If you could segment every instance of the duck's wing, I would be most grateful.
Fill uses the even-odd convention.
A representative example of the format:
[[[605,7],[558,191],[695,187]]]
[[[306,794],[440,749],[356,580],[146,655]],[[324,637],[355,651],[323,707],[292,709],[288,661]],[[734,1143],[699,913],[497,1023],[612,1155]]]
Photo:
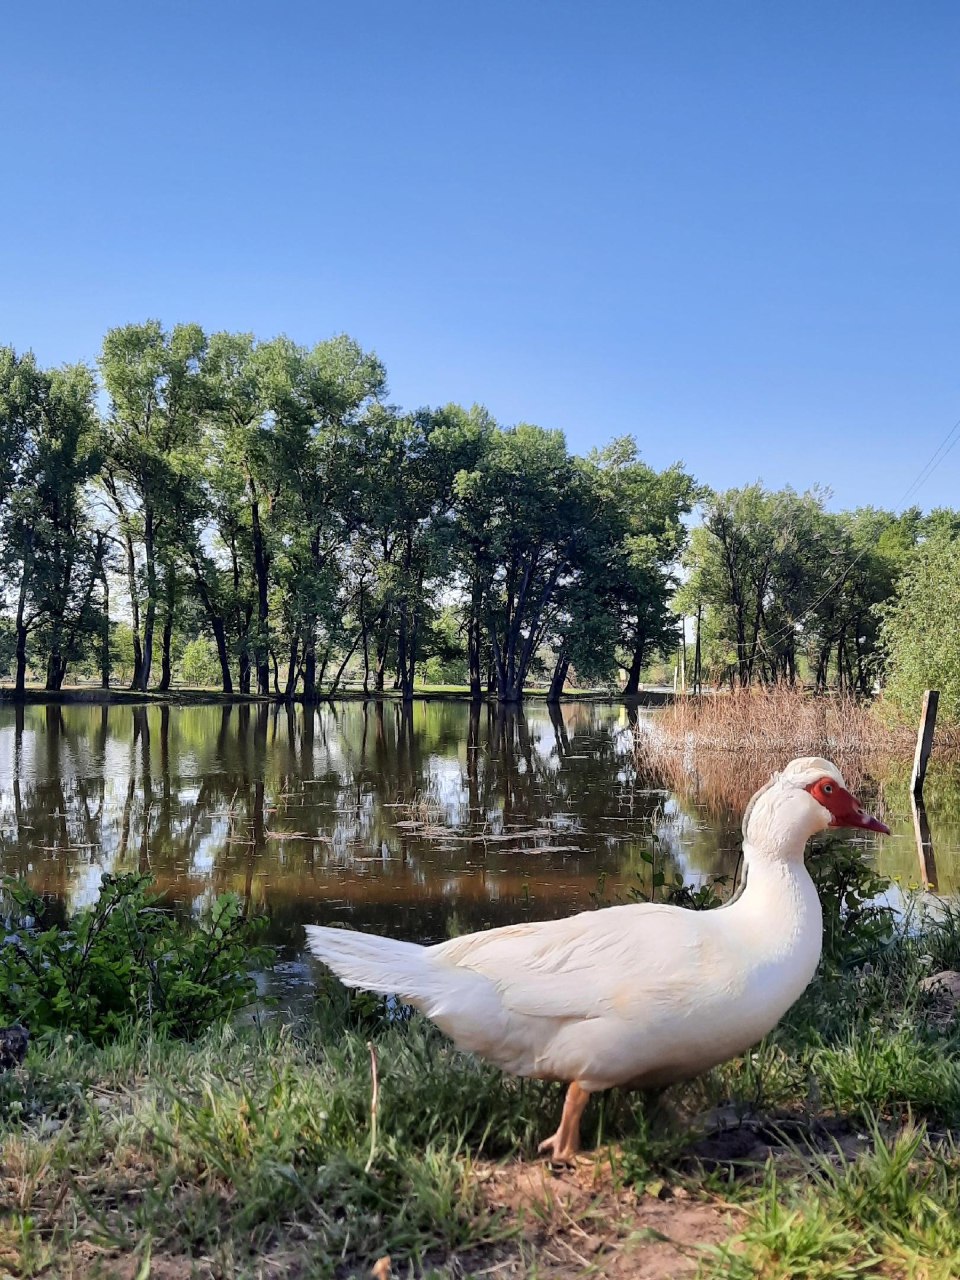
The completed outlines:
[[[680,954],[699,944],[688,922],[698,914],[662,904],[639,904],[584,913],[561,921],[507,927],[461,937],[429,949],[432,962],[472,971],[494,983],[504,1008],[518,1014],[551,1018],[588,1018],[602,1016],[626,998],[635,999],[646,990],[663,993],[665,980],[675,987],[678,975],[690,967],[680,963]]]

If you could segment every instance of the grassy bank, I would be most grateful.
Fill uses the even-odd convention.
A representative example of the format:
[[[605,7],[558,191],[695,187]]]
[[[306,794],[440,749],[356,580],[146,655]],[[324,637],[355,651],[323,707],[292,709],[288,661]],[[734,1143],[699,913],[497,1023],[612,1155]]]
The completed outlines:
[[[397,1275],[636,1275],[721,1277],[956,1276],[960,1265],[960,1027],[952,1009],[920,986],[925,974],[960,965],[960,921],[949,913],[916,935],[904,929],[875,946],[868,961],[832,960],[781,1026],[754,1052],[657,1100],[615,1093],[591,1102],[585,1132],[591,1151],[578,1170],[553,1174],[535,1160],[535,1142],[556,1124],[559,1086],[513,1081],[457,1052],[420,1017],[392,1016],[381,1001],[351,997],[332,983],[320,989],[310,1021],[285,1026],[280,1020],[216,1029],[191,1046],[134,1032],[100,1050],[62,1035],[32,1047],[25,1066],[0,1075],[0,1273],[13,1276],[316,1277],[365,1274],[387,1253]],[[380,1084],[373,1113],[372,1060]]]
[[[70,705],[75,704],[110,705],[217,705],[233,703],[278,703],[288,701],[280,695],[225,694],[217,689],[179,687],[162,693],[152,690],[143,692],[124,689],[106,689],[90,686],[78,686],[51,692],[34,686],[19,695],[9,688],[0,688],[0,704]],[[674,694],[660,689],[643,690],[637,695],[626,699],[618,691],[606,689],[565,690],[561,701],[616,703],[655,707],[667,706],[673,699]],[[446,685],[438,686],[423,685],[415,688],[413,701],[438,699],[470,702],[471,698],[469,686]],[[360,688],[344,686],[329,698],[330,702],[360,701],[401,702],[399,691],[365,692]],[[526,690],[524,702],[545,702],[548,692],[547,686]],[[496,701],[495,695],[485,695],[484,701]],[[303,696],[296,696],[291,701],[302,704]],[[323,695],[319,695],[318,702],[329,700]]]

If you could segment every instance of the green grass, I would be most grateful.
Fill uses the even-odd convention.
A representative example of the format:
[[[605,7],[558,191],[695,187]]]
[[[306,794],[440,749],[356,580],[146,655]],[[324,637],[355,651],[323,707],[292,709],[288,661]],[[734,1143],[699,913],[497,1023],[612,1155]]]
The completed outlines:
[[[314,1014],[308,1022],[220,1027],[190,1046],[134,1032],[100,1049],[64,1035],[32,1048],[24,1068],[0,1075],[0,1276],[137,1276],[178,1259],[182,1276],[362,1276],[386,1252],[409,1274],[455,1275],[457,1256],[520,1257],[519,1216],[494,1206],[485,1182],[494,1163],[534,1157],[537,1141],[557,1123],[560,1087],[512,1080],[455,1050],[422,1018],[402,1016],[371,997],[350,997],[334,983],[319,988]],[[584,1133],[619,1188],[683,1188],[686,1195],[733,1206],[732,1240],[702,1254],[702,1277],[840,1277],[872,1275],[936,1278],[960,1275],[960,1049],[958,1021],[940,1016],[918,983],[933,968],[960,966],[960,930],[952,913],[919,936],[901,933],[866,966],[823,973],[774,1033],[754,1051],[656,1102],[617,1092],[590,1104]],[[744,1165],[722,1156],[706,1166],[686,1118],[718,1105],[749,1118],[764,1142]],[[376,1127],[371,1122],[371,1044],[380,1076]],[[528,1239],[524,1266],[537,1267]]]
[[[747,1224],[731,1241],[713,1251],[702,1267],[703,1280],[808,1280],[842,1280],[864,1276],[907,1276],[925,1280],[954,1280],[960,1273],[960,1152],[951,1136],[932,1141],[923,1127],[908,1125],[890,1136],[872,1125],[868,1151],[853,1160],[822,1155],[811,1163],[805,1177],[791,1182],[779,1178],[773,1161],[767,1167],[761,1192],[748,1206]]]

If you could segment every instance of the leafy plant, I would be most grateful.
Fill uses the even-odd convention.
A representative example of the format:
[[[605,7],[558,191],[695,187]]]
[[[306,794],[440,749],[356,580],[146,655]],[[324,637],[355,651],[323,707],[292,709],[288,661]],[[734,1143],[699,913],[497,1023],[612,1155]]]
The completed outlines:
[[[186,924],[159,905],[159,898],[148,893],[150,877],[136,874],[103,875],[98,901],[63,924],[52,921],[51,905],[20,880],[3,880],[3,900],[7,937],[0,950],[0,1018],[22,1021],[36,1037],[55,1031],[74,1031],[101,1045],[134,1023],[143,1022],[160,1034],[189,1040],[251,1001],[257,993],[251,967],[268,963],[273,950],[259,942],[266,919],[248,916],[236,895],[220,895],[202,918]]]
[[[889,888],[889,880],[877,873],[847,841],[831,840],[809,851],[807,865],[820,897],[824,922],[823,954],[828,963],[843,965],[859,964],[885,947],[894,936],[895,914],[892,908],[882,901],[882,896]]]
[[[724,875],[714,876],[697,886],[689,884],[678,871],[671,878],[657,865],[654,851],[642,850],[639,856],[652,869],[650,893],[640,885],[631,887],[626,894],[629,900],[635,902],[661,902],[694,910],[708,910],[720,906],[726,895],[717,890],[724,890],[731,877]]]

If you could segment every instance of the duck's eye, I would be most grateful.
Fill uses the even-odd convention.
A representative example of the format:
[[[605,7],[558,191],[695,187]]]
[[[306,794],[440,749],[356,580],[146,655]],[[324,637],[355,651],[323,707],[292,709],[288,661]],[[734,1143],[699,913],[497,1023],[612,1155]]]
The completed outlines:
[[[822,790],[825,795],[829,795],[832,794],[834,789],[833,784],[829,783],[822,783]]]

